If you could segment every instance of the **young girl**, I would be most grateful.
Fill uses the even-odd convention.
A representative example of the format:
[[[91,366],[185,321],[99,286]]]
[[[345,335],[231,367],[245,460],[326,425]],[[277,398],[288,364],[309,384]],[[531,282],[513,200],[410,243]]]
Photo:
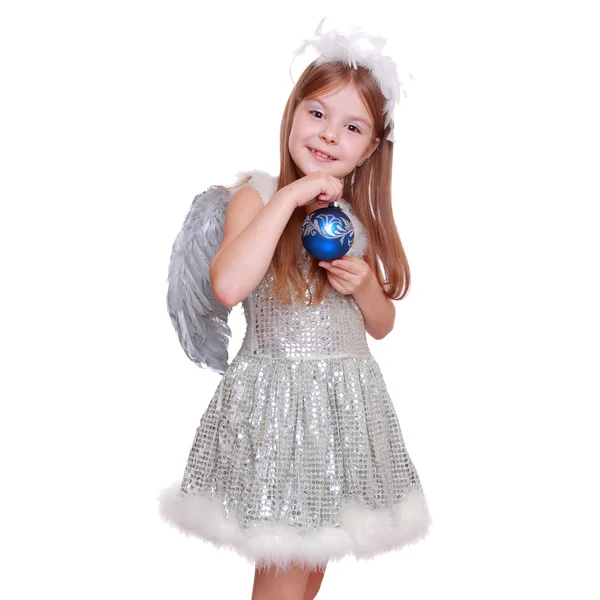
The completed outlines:
[[[399,422],[380,370],[368,348],[366,334],[379,341],[394,328],[395,301],[405,297],[410,281],[409,267],[393,220],[391,197],[393,108],[400,90],[394,63],[380,53],[382,38],[375,38],[374,50],[360,51],[357,43],[361,33],[355,29],[349,37],[321,33],[322,21],[313,44],[321,55],[302,74],[291,93],[282,118],[280,174],[276,178],[258,170],[243,174],[229,192],[222,238],[210,265],[210,282],[216,298],[227,308],[242,302],[248,327],[240,350],[226,369],[196,432],[183,477],[159,495],[161,517],[184,532],[237,551],[256,565],[252,600],[286,599],[309,600],[317,594],[327,562],[348,555],[366,559],[425,538],[431,520],[419,477],[404,444]],[[302,246],[300,231],[306,214],[337,200],[355,226],[355,240],[348,254],[331,262],[315,260]]]

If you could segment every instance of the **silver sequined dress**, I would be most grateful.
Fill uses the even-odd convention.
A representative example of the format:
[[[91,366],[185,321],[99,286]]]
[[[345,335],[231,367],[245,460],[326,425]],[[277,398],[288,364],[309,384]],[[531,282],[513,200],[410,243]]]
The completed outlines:
[[[183,477],[159,494],[161,518],[186,533],[234,550],[258,566],[272,564],[285,569],[291,562],[311,567],[349,555],[365,559],[418,541],[427,535],[431,520],[420,479],[406,448],[397,416],[377,362],[369,351],[362,312],[352,295],[343,295],[333,288],[321,305],[312,306],[298,302],[288,305],[269,293],[273,280],[269,270],[258,286],[242,303],[247,327],[241,347],[226,370],[198,426]],[[299,261],[306,274],[310,259],[303,248]]]

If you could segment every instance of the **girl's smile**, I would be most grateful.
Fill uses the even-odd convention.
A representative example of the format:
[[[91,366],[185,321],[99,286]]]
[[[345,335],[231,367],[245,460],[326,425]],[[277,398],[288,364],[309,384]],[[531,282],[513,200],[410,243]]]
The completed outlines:
[[[337,159],[333,158],[330,154],[324,153],[309,147],[310,148],[308,148],[312,156],[316,159],[321,162],[332,162],[336,160]]]

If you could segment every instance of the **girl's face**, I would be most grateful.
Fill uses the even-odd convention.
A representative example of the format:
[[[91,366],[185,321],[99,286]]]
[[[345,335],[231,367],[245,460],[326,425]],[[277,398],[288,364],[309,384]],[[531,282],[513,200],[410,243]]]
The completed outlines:
[[[308,98],[299,103],[295,111],[289,141],[289,151],[296,166],[304,176],[320,170],[340,179],[351,173],[358,163],[367,159],[376,149],[380,141],[377,137],[374,142],[370,143],[373,133],[373,123],[364,104],[354,86],[348,85],[334,92],[313,98]],[[325,153],[336,160],[326,159],[315,154],[314,149]]]

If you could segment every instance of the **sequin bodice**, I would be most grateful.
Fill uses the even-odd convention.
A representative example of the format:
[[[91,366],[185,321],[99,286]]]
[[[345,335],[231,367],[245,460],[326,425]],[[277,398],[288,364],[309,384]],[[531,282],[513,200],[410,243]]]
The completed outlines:
[[[333,288],[321,304],[311,305],[297,301],[287,306],[278,295],[270,295],[274,278],[268,270],[266,275],[257,287],[242,303],[247,325],[246,333],[239,354],[259,357],[297,359],[320,359],[350,357],[369,357],[370,353],[367,342],[363,315],[352,294],[342,294]],[[310,263],[308,255],[302,250],[299,261],[305,275]]]

